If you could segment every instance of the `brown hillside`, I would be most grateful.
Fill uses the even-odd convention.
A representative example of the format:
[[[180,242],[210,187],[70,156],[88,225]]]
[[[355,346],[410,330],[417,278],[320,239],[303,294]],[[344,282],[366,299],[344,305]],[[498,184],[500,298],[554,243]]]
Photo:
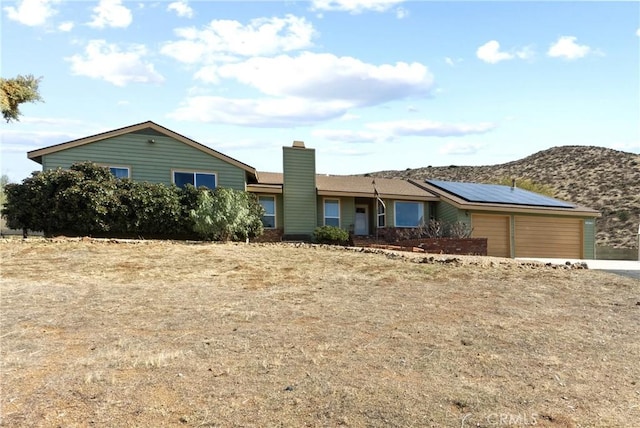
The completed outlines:
[[[603,215],[597,222],[597,244],[621,248],[637,248],[638,221],[640,220],[640,155],[601,147],[585,146],[561,146],[538,152],[523,159],[503,164],[487,166],[463,166],[429,167],[396,171],[384,171],[371,173],[372,176],[423,179],[435,179],[470,182],[489,183],[505,178],[529,179],[535,183],[547,186],[553,189],[553,197],[599,210]]]

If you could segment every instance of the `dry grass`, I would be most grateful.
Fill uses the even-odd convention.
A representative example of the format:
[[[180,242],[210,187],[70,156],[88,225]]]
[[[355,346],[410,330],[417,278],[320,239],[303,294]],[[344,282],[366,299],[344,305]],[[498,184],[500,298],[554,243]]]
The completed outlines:
[[[158,242],[118,243],[99,241],[16,240],[2,240],[1,331],[1,425],[14,427],[155,426],[412,426],[416,427],[507,426],[595,427],[640,426],[640,281],[595,271],[558,269],[491,258],[424,259],[413,255],[388,255],[312,246],[204,244]]]

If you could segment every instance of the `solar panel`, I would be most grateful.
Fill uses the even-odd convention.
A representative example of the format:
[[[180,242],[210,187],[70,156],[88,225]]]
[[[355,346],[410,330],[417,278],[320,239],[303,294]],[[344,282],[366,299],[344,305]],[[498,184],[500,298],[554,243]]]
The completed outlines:
[[[574,208],[575,206],[566,202],[525,190],[502,185],[455,182],[433,180],[426,180],[426,182],[440,189],[457,196],[469,202],[522,205],[546,207],[561,208]]]

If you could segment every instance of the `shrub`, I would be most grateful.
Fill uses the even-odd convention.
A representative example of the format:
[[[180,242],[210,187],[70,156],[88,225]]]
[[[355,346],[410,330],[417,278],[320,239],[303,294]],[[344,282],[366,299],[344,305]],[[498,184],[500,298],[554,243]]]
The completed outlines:
[[[6,185],[7,202],[2,212],[6,217],[8,226],[12,228],[42,231],[48,234],[55,232],[66,231],[83,234],[110,230],[109,214],[117,205],[116,179],[105,169],[90,163],[75,164],[68,170],[59,169],[33,173],[20,184]]]
[[[190,215],[194,225],[194,231],[204,239],[226,241],[230,240],[241,241],[258,236],[264,232],[261,219],[264,211],[253,195],[246,192],[225,188],[218,188],[213,192],[202,188],[198,189],[197,206],[191,210]]]
[[[407,239],[432,238],[467,238],[471,237],[472,229],[469,224],[460,221],[454,222],[448,222],[444,220],[438,220],[432,219],[427,223],[423,223],[420,227],[416,229],[412,236]]]
[[[125,234],[148,235],[170,235],[187,233],[191,232],[190,223],[185,224],[189,217],[185,214],[182,203],[182,196],[183,190],[175,186],[167,186],[161,183],[133,182],[129,180],[118,180],[118,207],[113,213],[113,230]]]
[[[338,227],[332,226],[322,226],[316,228],[313,233],[314,241],[318,243],[328,244],[347,245],[350,239],[348,231],[344,229]]]

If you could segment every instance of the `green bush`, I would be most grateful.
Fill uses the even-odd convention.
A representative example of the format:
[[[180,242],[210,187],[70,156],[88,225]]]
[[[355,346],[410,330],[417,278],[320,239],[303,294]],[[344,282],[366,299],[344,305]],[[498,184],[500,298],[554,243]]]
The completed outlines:
[[[350,239],[348,231],[344,229],[338,227],[332,226],[322,226],[316,228],[313,233],[314,241],[318,243],[327,244],[347,245]]]
[[[166,235],[182,234],[191,232],[191,227],[185,227],[185,223],[188,219],[182,204],[182,190],[175,186],[168,186],[159,183],[135,182],[128,180],[119,180],[118,189],[119,204],[113,215],[114,230],[124,234],[134,234],[139,236]]]
[[[190,216],[194,224],[194,231],[204,239],[224,241],[243,241],[258,236],[263,233],[262,216],[265,212],[254,196],[246,192],[225,188],[218,188],[213,192],[203,189],[199,189],[196,209],[190,211]]]
[[[74,164],[69,170],[58,169],[34,173],[20,184],[7,185],[5,190],[7,199],[3,212],[7,219],[7,225],[11,228],[43,231],[47,234],[58,232],[69,232],[83,234],[108,231],[110,227],[109,215],[118,203],[116,185],[116,180],[106,168],[100,168],[91,163]]]

